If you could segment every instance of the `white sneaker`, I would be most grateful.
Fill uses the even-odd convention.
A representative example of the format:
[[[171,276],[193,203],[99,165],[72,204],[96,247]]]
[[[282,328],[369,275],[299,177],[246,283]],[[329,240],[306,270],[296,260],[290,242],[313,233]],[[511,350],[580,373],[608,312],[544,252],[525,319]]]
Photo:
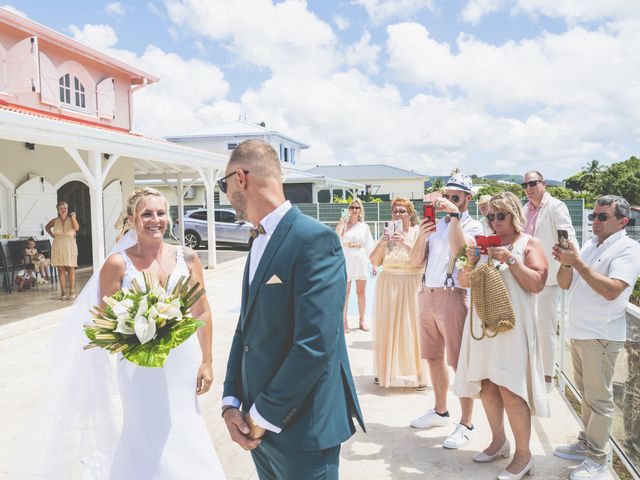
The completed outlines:
[[[436,413],[434,409],[431,409],[422,416],[411,421],[411,427],[419,429],[424,429],[434,427],[448,426],[451,422],[450,419],[450,415],[442,416]]]
[[[558,457],[571,460],[578,460],[583,461],[587,459],[587,448],[581,443],[578,441],[568,445],[560,445],[554,449],[553,454]]]
[[[570,478],[572,480],[603,480],[612,478],[606,464],[600,464],[596,462],[591,458],[587,458],[571,473]]]
[[[465,445],[470,441],[473,436],[475,431],[468,428],[462,424],[458,424],[455,429],[453,433],[443,442],[443,447],[449,449],[457,449]]]

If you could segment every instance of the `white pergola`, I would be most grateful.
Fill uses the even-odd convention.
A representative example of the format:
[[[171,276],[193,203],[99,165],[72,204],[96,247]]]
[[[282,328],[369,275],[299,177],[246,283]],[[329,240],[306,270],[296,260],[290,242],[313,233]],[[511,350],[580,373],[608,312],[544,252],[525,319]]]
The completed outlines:
[[[86,180],[90,192],[91,226],[94,270],[98,268],[105,256],[103,205],[103,188],[109,172],[119,159],[126,157],[133,161],[136,178],[152,178],[166,181],[175,179],[177,191],[184,193],[195,180],[201,179],[205,186],[208,212],[208,218],[214,219],[214,188],[219,172],[224,170],[228,158],[222,155],[140,135],[53,118],[37,114],[28,114],[8,109],[0,109],[0,139],[59,147],[65,151],[75,163]],[[209,244],[207,266],[212,269],[217,263],[215,248],[215,234],[214,221],[208,223]],[[183,195],[178,194],[179,203],[178,208],[181,232],[179,240],[183,241]],[[185,188],[185,180],[189,182]]]

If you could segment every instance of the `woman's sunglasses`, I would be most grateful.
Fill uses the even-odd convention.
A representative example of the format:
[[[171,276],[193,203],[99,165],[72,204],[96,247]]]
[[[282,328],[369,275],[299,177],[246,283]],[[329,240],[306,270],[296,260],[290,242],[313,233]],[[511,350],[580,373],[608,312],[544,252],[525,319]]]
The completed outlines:
[[[221,191],[221,192],[226,194],[228,186],[227,181],[227,179],[231,177],[237,173],[237,170],[233,172],[218,180],[218,185]],[[247,170],[242,170],[242,171],[245,175],[249,173],[249,171]]]
[[[349,209],[352,210],[358,210],[362,207],[358,206],[349,206]]]
[[[502,221],[506,219],[507,215],[511,214],[509,213],[511,212],[504,213],[506,212],[499,212],[496,214],[490,213],[486,215],[486,218],[491,222],[493,222],[496,218],[500,221]]]
[[[398,210],[394,210],[390,213],[395,214],[404,214],[408,213],[408,210],[402,209],[396,209]]]

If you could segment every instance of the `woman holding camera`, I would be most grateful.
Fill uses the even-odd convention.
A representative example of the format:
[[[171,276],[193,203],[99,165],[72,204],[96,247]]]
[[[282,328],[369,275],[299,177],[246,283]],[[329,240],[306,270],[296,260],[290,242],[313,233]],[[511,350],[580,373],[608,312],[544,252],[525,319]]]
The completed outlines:
[[[418,293],[420,289],[422,269],[413,267],[410,262],[410,252],[418,236],[418,218],[413,204],[407,199],[398,197],[393,200],[391,210],[394,228],[388,227],[369,257],[374,267],[382,265],[383,269],[377,280],[374,320],[374,366],[376,377],[374,382],[384,387],[400,387],[413,386],[420,390],[425,389],[427,384],[427,371],[425,362],[421,359],[419,338],[418,307]]]
[[[45,226],[46,231],[53,239],[52,243],[51,262],[53,266],[57,267],[61,286],[61,300],[71,300],[75,299],[75,269],[77,265],[78,250],[76,240],[76,232],[80,229],[75,212],[68,212],[68,204],[64,201],[59,201],[56,206],[59,215]],[[66,289],[66,273],[68,273],[69,279],[69,288]]]
[[[492,432],[492,441],[486,449],[472,457],[475,462],[486,463],[499,458],[509,458],[512,450],[504,429],[505,410],[515,439],[515,452],[512,460],[503,472],[498,475],[498,480],[516,480],[533,473],[534,460],[529,447],[531,431],[531,415],[549,417],[549,406],[542,373],[543,369],[541,353],[536,331],[535,295],[544,288],[547,275],[547,260],[539,240],[523,233],[524,217],[520,201],[514,194],[505,191],[490,198],[488,218],[490,228],[500,239],[500,246],[487,248],[489,259],[498,271],[509,295],[515,316],[515,324],[511,330],[496,333],[486,329],[487,336],[481,339],[480,321],[474,307],[464,332],[453,393],[461,397],[480,397]],[[470,287],[468,275],[480,261],[487,261],[487,257],[479,255],[478,247],[468,247],[467,252],[468,264],[459,274],[460,285]]]

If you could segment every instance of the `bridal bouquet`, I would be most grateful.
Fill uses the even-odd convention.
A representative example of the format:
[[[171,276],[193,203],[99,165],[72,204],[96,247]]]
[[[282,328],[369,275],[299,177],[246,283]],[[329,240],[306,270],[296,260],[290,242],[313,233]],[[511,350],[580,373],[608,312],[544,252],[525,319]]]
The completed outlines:
[[[147,367],[162,367],[171,351],[190,337],[204,322],[189,316],[190,308],[205,292],[198,283],[190,287],[190,277],[181,277],[170,294],[167,290],[168,278],[163,285],[154,282],[148,274],[144,273],[144,289],[134,278],[130,289],[122,288],[112,295],[104,298],[105,307],[94,306],[90,311],[91,323],[84,324],[84,331],[90,342],[83,349],[101,348],[111,353],[122,353],[123,357],[135,364]]]

